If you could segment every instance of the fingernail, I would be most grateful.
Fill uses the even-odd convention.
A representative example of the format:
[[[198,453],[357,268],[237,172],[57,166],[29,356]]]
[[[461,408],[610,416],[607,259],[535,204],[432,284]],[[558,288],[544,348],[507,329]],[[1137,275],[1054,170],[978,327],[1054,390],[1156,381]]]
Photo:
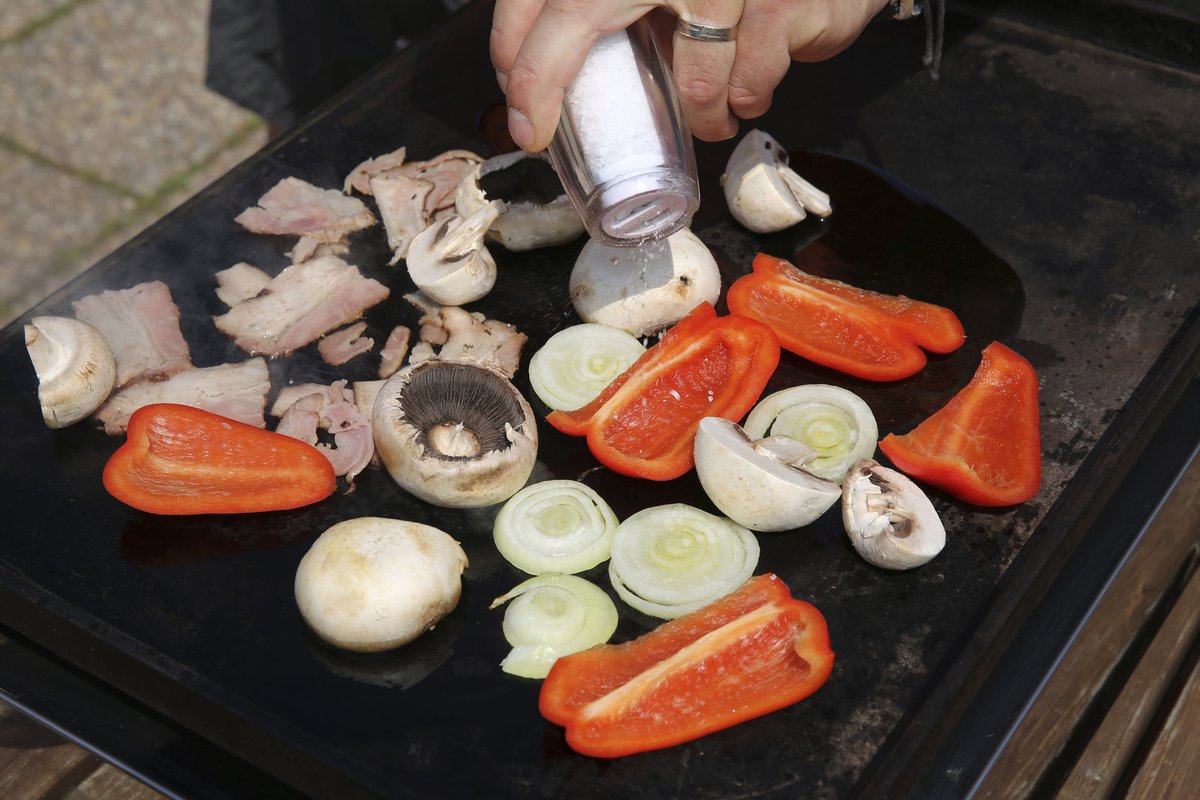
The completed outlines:
[[[533,143],[534,135],[534,130],[531,122],[526,115],[516,108],[508,106],[508,128],[509,134],[515,143],[523,149],[527,148]]]
[[[496,79],[501,91],[507,93],[508,74],[505,72],[500,70],[496,70]]]

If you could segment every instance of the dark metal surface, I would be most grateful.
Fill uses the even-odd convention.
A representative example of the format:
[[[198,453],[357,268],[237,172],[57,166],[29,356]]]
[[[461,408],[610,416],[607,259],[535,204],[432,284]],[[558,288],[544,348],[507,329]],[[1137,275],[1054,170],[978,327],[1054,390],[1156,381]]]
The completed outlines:
[[[496,666],[507,650],[490,600],[520,580],[489,543],[492,510],[438,510],[402,495],[379,470],[361,476],[359,490],[299,511],[253,517],[165,519],[135,513],[106,496],[99,470],[118,442],[85,425],[54,433],[41,425],[19,320],[0,336],[0,365],[13,380],[2,406],[11,431],[0,480],[9,516],[0,548],[0,623],[153,711],[157,723],[193,731],[265,772],[312,795],[606,796],[635,785],[641,796],[843,796],[908,787],[903,761],[914,752],[934,754],[986,678],[987,636],[1014,641],[1007,626],[1029,614],[1093,532],[1084,499],[1121,503],[1126,461],[1145,451],[1177,384],[1154,379],[1190,365],[1200,285],[1195,236],[1200,227],[1200,84],[1194,76],[996,20],[954,17],[940,82],[919,70],[920,28],[876,27],[850,52],[826,64],[794,70],[759,126],[796,151],[797,168],[834,197],[836,215],[774,236],[752,236],[727,217],[717,181],[732,143],[698,147],[703,201],[693,229],[711,246],[729,283],[759,249],[864,286],[946,304],[964,320],[969,343],[907,381],[872,386],[786,358],[770,389],[803,382],[834,382],[860,392],[879,417],[881,432],[908,430],[968,380],[986,343],[998,338],[1031,360],[1040,373],[1045,479],[1037,498],[1014,509],[981,511],[934,492],[950,538],[940,558],[911,574],[884,573],[858,560],[833,513],[805,531],[763,537],[760,570],[772,570],[826,614],[838,660],[828,685],[798,706],[681,747],[608,763],[576,756],[536,711],[537,683],[503,676]],[[458,146],[487,152],[476,127],[479,113],[499,98],[486,57],[487,4],[468,9],[33,311],[68,314],[71,299],[156,278],[170,285],[198,366],[244,358],[212,325],[214,272],[242,259],[277,270],[292,242],[248,234],[231,220],[284,175],[334,188],[357,162],[403,145],[418,159]],[[334,653],[304,629],[290,594],[295,565],[316,536],[335,521],[368,514],[428,521],[460,538],[472,561],[462,603],[433,633],[394,653],[371,657]],[[578,243],[528,254],[497,253],[501,274],[496,290],[474,308],[516,324],[532,338],[525,359],[548,334],[575,321],[565,286]],[[680,500],[708,506],[693,475],[658,485],[597,471],[583,443],[542,426],[537,478],[583,475],[623,516],[640,507]],[[355,238],[351,260],[394,287],[392,297],[366,316],[377,341],[397,322],[415,323],[403,271],[390,268],[379,229]],[[370,375],[374,361],[332,370],[304,352],[271,365],[273,383]],[[939,774],[922,791],[955,793],[969,777]],[[634,636],[653,622],[625,610],[617,637]],[[227,792],[240,781],[232,770],[204,777]]]

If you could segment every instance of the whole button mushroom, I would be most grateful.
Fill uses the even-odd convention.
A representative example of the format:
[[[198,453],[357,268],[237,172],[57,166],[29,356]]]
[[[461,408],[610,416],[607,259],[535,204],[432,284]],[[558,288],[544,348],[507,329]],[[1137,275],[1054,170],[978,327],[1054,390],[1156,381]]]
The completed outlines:
[[[686,227],[665,239],[630,247],[612,247],[590,240],[583,247],[576,261],[569,279],[570,298],[577,313],[584,322],[603,324],[623,330],[638,337],[654,333],[671,326],[703,302],[716,303],[721,289],[720,269],[708,247]]]
[[[467,565],[466,555],[456,541],[442,530],[418,523],[378,517],[360,517],[333,525],[318,538],[299,563],[295,578],[295,597],[303,619],[321,639],[336,647],[351,651],[372,652],[387,650],[407,644],[431,628],[456,607],[462,592],[461,576]]]

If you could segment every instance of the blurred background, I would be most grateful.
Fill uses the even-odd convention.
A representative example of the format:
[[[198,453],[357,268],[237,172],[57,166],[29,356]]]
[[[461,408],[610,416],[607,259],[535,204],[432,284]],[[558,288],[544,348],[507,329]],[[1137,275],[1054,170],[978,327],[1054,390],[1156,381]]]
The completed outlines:
[[[4,0],[0,9],[0,236],[6,245],[0,259],[0,318],[5,324],[248,156],[267,142],[267,123],[204,86],[209,0]]]
[[[7,323],[267,143],[269,127],[264,120],[205,87],[209,0],[4,0],[0,5],[0,239],[6,243],[0,258],[0,321]],[[157,794],[0,703],[0,796],[11,798],[149,798]]]

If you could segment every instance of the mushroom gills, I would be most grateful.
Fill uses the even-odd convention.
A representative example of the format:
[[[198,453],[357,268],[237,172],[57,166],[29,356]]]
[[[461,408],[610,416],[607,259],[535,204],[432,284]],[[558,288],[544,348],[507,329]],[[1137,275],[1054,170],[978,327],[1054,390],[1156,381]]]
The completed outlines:
[[[523,421],[520,406],[509,392],[495,390],[494,382],[499,377],[466,365],[445,365],[439,368],[416,371],[400,400],[400,410],[404,418],[418,430],[417,442],[435,457],[451,460],[468,459],[491,451],[508,449],[511,445],[508,429],[519,427]]]
[[[904,570],[923,565],[941,552],[945,544],[945,529],[930,500],[909,478],[870,459],[862,459],[851,468],[843,485],[843,521],[848,535],[856,551],[871,564],[887,569]]]
[[[532,471],[537,452],[537,431],[532,409],[513,384],[497,371],[464,361],[449,361],[433,358],[404,369],[385,382],[376,397],[372,417],[377,450],[386,469],[399,486],[419,498],[439,506],[461,508],[480,507],[505,501],[524,485]]]
[[[413,239],[407,251],[406,267],[415,285],[435,302],[445,305],[460,305],[482,299],[493,287],[496,280],[496,264],[484,241],[485,233],[503,210],[503,203],[493,200],[466,217],[451,216],[428,227]]]

